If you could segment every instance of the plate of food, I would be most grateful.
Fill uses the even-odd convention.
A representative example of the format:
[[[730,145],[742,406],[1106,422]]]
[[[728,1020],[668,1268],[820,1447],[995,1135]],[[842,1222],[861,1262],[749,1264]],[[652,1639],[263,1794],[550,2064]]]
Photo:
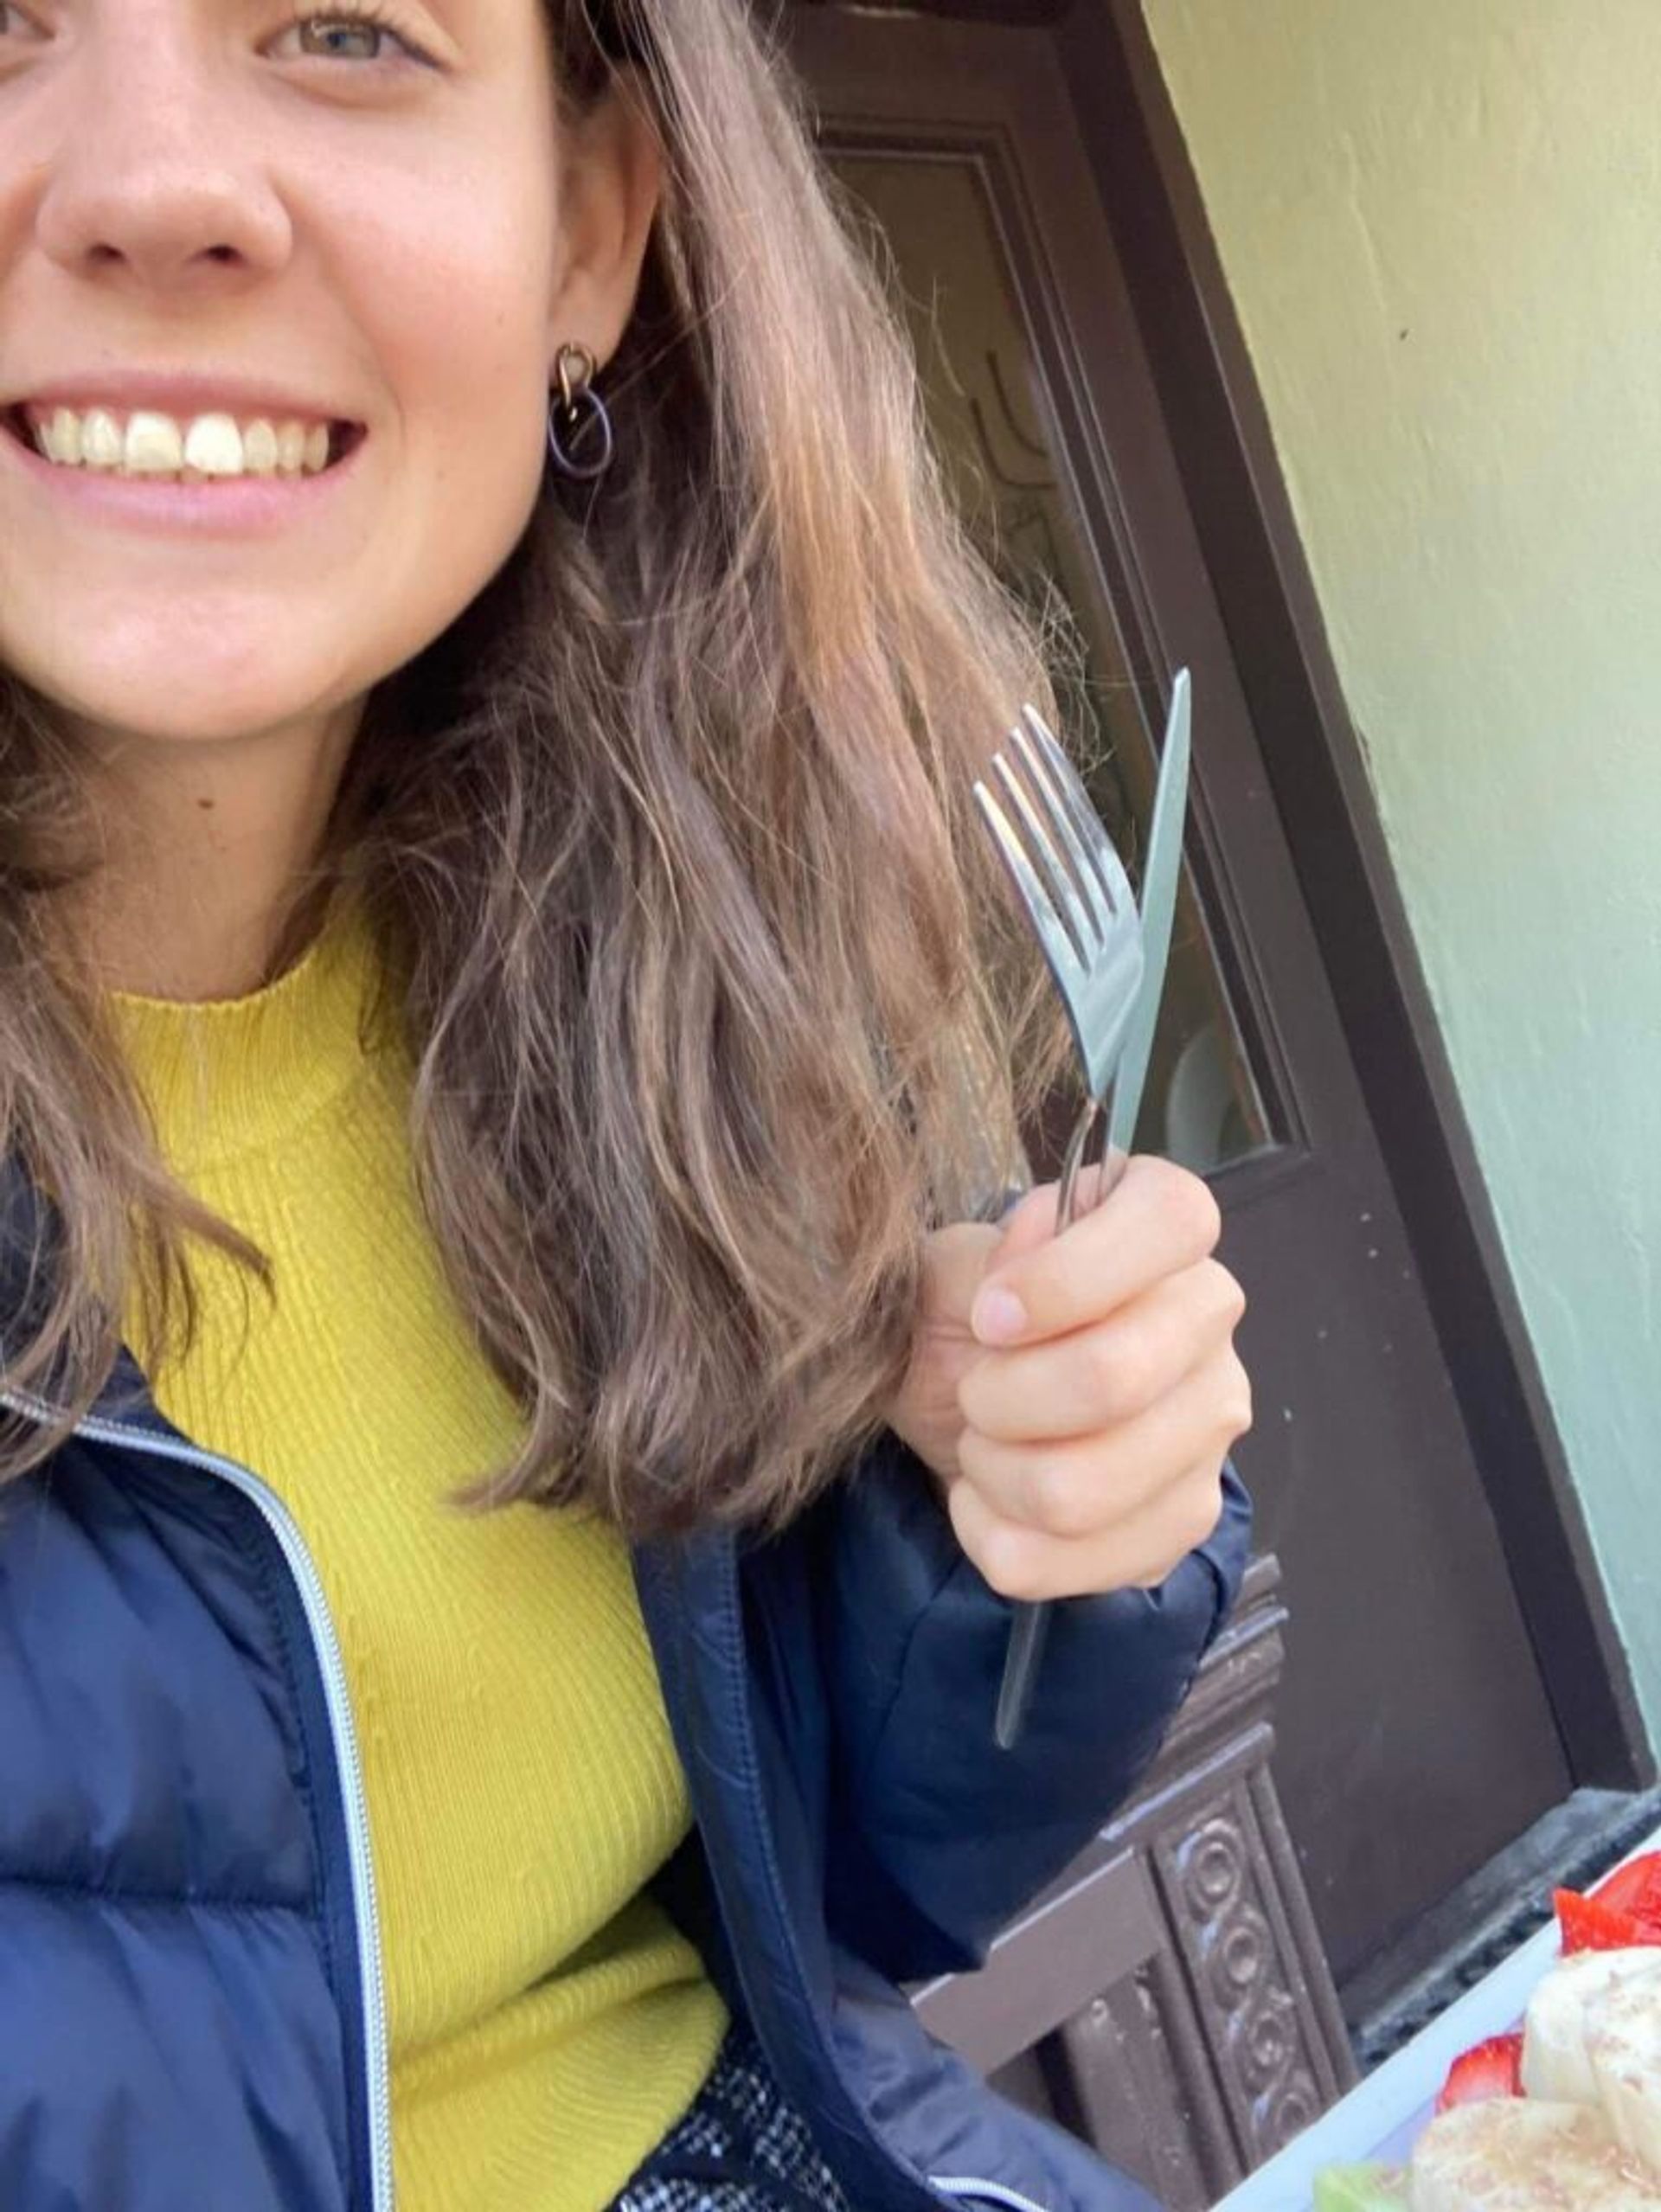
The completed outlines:
[[[1553,1927],[1544,1929],[1218,2207],[1218,2212],[1661,2212],[1661,1838],[1585,1895],[1558,1891]]]

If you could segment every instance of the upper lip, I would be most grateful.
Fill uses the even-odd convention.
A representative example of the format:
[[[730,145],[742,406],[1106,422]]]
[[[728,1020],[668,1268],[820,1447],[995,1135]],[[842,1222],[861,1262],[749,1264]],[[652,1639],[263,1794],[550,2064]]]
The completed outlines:
[[[336,406],[303,396],[291,388],[235,376],[221,377],[200,371],[144,373],[51,374],[17,386],[0,403],[7,408],[48,409],[61,406],[80,414],[97,406],[124,414],[148,409],[183,420],[210,413],[225,413],[243,420],[262,418],[331,422],[354,420]]]

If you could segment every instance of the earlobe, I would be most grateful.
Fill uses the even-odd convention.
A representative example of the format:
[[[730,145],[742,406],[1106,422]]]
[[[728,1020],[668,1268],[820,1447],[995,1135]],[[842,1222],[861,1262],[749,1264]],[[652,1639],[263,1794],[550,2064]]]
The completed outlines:
[[[555,383],[560,350],[579,344],[602,367],[614,353],[632,314],[642,268],[662,193],[663,158],[658,133],[632,73],[621,75],[583,116],[568,124],[558,240],[561,264],[550,307],[548,330],[549,384]]]

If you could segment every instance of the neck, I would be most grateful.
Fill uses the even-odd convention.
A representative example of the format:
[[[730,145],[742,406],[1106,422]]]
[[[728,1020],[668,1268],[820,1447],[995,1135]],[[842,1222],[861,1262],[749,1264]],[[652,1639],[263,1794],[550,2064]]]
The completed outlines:
[[[100,862],[82,895],[79,927],[97,977],[107,988],[148,997],[193,1001],[240,997],[270,980],[281,944],[318,853],[358,719],[356,708],[332,716],[228,740],[180,741],[103,734],[90,738],[92,799],[99,834]]]

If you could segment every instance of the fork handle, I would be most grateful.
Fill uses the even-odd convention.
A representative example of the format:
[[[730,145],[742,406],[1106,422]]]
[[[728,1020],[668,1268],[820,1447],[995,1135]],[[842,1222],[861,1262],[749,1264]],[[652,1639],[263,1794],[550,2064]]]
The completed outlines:
[[[1011,1749],[1023,1730],[1040,1663],[1051,1611],[1049,1602],[1018,1602],[1014,1606],[994,1721],[994,1739],[999,1749]],[[1091,1137],[1102,1118],[1103,1100],[1089,1096],[1076,1119],[1063,1159],[1057,1196],[1056,1234],[1061,1234],[1076,1218],[1076,1187]],[[1125,1164],[1103,1161],[1103,1184],[1097,1202],[1109,1196]]]
[[[1017,1603],[1014,1607],[995,1716],[994,1738],[998,1749],[1011,1750],[1023,1731],[1047,1634],[1052,1606],[1046,1601]]]
[[[1104,1111],[1102,1100],[1087,1096],[1076,1118],[1063,1158],[1057,1194],[1055,1234],[1060,1235],[1076,1218],[1076,1185],[1091,1137]]]

